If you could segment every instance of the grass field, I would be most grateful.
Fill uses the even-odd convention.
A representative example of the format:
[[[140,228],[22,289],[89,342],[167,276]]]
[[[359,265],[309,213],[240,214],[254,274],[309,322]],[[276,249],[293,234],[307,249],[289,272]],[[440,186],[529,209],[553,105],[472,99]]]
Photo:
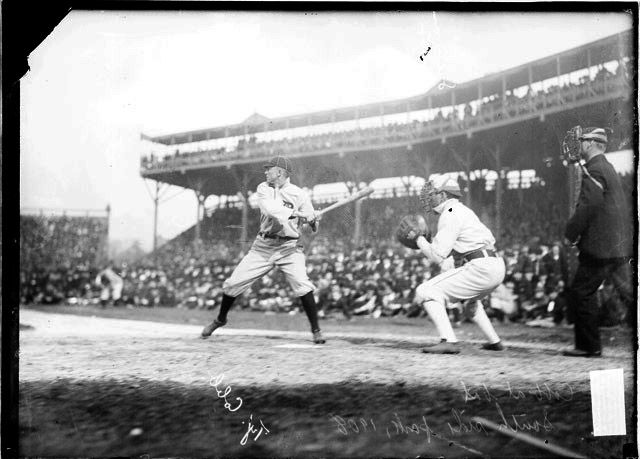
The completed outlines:
[[[427,319],[378,319],[356,318],[350,321],[327,320],[320,322],[329,340],[326,346],[311,346],[305,315],[269,315],[244,311],[231,311],[229,325],[208,340],[198,339],[199,330],[215,314],[197,310],[40,306],[21,309],[21,322],[35,327],[20,333],[20,451],[23,456],[72,457],[440,457],[554,457],[545,451],[480,426],[471,419],[476,415],[502,425],[504,430],[523,432],[591,457],[621,457],[622,445],[635,439],[634,360],[631,344],[634,334],[622,328],[603,330],[606,354],[600,359],[573,359],[560,356],[558,351],[572,343],[572,329],[536,329],[516,324],[497,324],[497,330],[509,348],[500,353],[480,350],[481,335],[472,324],[464,324],[455,331],[465,343],[461,355],[439,356],[421,354],[420,347],[436,339],[434,328]],[[592,431],[589,371],[622,367],[625,372],[627,436],[593,437]]]

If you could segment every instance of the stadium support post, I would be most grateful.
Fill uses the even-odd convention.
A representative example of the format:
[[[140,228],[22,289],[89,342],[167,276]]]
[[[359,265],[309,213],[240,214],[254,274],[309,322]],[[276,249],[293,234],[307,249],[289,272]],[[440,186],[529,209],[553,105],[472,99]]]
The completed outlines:
[[[195,179],[189,180],[189,188],[193,190],[195,194],[197,202],[195,228],[194,243],[199,243],[201,240],[201,222],[204,218],[204,204],[209,194],[203,191],[206,187],[207,183],[206,179],[198,178],[200,179]]]
[[[194,190],[197,200],[197,212],[195,230],[195,241],[201,241],[201,222],[204,217],[204,203],[207,197],[202,193],[198,190]]]
[[[248,190],[243,188],[240,193],[242,200],[241,227],[242,225],[240,237],[242,244],[243,251],[246,251],[247,246],[248,242],[248,233],[247,229],[248,225],[248,213],[249,207]]]
[[[412,171],[417,171],[427,181],[432,172],[433,168],[433,156],[428,154],[428,150],[420,149],[418,150],[414,150],[408,157],[409,164]]]
[[[240,241],[242,248],[245,253],[249,243],[248,238],[248,222],[249,202],[248,198],[249,194],[249,188],[250,176],[245,172],[231,166],[231,174],[239,190],[239,193],[242,201],[241,218],[241,228]]]
[[[410,176],[401,176],[401,181],[404,187],[405,193],[406,191],[406,196],[411,196],[412,177]],[[406,211],[410,213],[411,209],[412,203],[410,199],[406,199],[405,201]],[[395,188],[394,190],[394,198],[395,196]]]
[[[350,194],[353,194],[358,191],[360,182],[361,182],[364,168],[360,163],[352,163],[348,169],[348,177],[352,180],[345,182]],[[354,231],[352,240],[355,247],[359,245],[361,237],[361,213],[362,200],[358,200],[354,202]]]
[[[100,264],[104,264],[111,258],[110,254],[109,245],[109,231],[110,223],[111,207],[109,203],[106,207],[106,231],[103,236],[103,241],[102,239],[100,247],[99,260]]]
[[[496,237],[500,238],[501,232],[502,208],[502,199],[503,173],[504,173],[501,162],[502,147],[497,143],[489,146],[485,146],[485,150],[494,161],[495,170],[497,175],[495,189],[496,190],[495,197],[495,208],[496,212],[495,227],[495,231]]]
[[[160,181],[155,181],[155,193],[152,193],[147,185],[147,181],[145,179],[145,186],[149,194],[153,201],[154,205],[153,235],[153,253],[157,248],[157,230],[158,214],[158,210],[160,199],[163,189],[163,185]]]
[[[153,235],[153,250],[155,254],[157,247],[157,233],[158,211],[159,202],[160,188],[160,182],[156,181],[155,193],[153,197],[154,203],[154,212]]]
[[[467,189],[470,185],[471,159],[471,151],[470,147],[467,142],[462,148],[464,151],[464,156],[455,149],[450,146],[449,145],[449,149],[451,153],[459,167],[463,169],[465,173],[465,180],[467,184]],[[471,198],[471,194],[468,190],[464,193],[465,197],[465,203],[468,207],[472,207]]]
[[[356,247],[359,245],[361,236],[361,222],[362,216],[361,218],[362,210],[361,212],[362,205],[362,201],[363,200],[359,199],[355,201],[355,217],[354,240],[354,244]]]

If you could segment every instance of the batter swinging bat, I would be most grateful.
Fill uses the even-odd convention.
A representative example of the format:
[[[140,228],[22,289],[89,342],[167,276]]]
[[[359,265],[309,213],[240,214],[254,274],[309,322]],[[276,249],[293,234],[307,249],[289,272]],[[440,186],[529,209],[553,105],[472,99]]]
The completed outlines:
[[[374,189],[368,186],[361,190],[356,193],[333,204],[323,209],[316,212],[316,215],[320,216],[326,213],[335,209],[356,201],[365,197],[373,193]]]

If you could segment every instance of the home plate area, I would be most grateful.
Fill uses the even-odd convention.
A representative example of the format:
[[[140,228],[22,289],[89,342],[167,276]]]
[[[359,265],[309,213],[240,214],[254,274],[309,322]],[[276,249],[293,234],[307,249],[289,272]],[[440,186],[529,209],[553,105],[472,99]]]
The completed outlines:
[[[613,348],[601,359],[566,359],[557,352],[558,342],[532,343],[505,340],[507,350],[500,352],[482,351],[477,340],[466,339],[459,355],[425,355],[419,348],[437,341],[432,328],[413,327],[413,333],[383,332],[365,323],[359,330],[329,323],[324,327],[327,344],[314,345],[309,330],[292,331],[222,328],[207,340],[198,338],[202,325],[57,314],[22,308],[19,322],[32,327],[20,331],[20,445],[23,456],[100,457],[110,456],[267,457],[476,457],[480,455],[499,457],[554,457],[550,453],[486,428],[473,419],[480,418],[590,457],[603,457],[618,449],[623,437],[593,437],[592,430],[589,371],[621,367],[624,371],[628,442],[633,438],[633,354]]]

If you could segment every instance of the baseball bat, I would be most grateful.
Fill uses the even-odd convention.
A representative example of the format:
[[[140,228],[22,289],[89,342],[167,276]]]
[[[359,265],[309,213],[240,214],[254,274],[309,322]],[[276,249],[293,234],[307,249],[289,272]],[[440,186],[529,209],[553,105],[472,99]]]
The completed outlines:
[[[315,213],[320,216],[324,214],[335,209],[356,201],[365,197],[373,193],[374,189],[368,186],[361,190],[356,193],[333,204]]]

